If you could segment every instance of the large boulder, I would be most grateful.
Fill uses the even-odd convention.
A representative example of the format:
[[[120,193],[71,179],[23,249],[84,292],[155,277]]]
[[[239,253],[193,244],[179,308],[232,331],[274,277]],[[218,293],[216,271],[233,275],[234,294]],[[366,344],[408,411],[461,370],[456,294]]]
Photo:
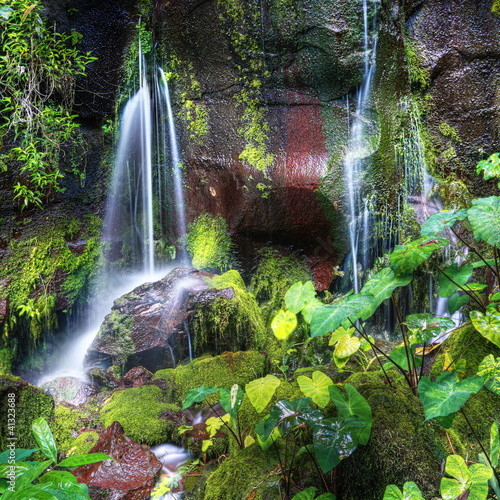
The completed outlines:
[[[255,299],[246,290],[242,279],[236,271],[226,272],[230,279],[216,281],[212,274],[191,269],[176,268],[165,278],[153,283],[145,283],[115,301],[110,314],[105,319],[85,358],[85,366],[104,366],[117,365],[126,371],[137,366],[141,366],[153,372],[159,369],[173,367],[181,361],[206,352],[219,353],[228,350],[246,349],[262,345],[265,331]]]
[[[95,445],[89,452],[94,453],[105,453],[114,459],[87,465],[82,465],[72,472],[78,480],[88,485],[91,498],[96,499],[108,494],[107,498],[112,498],[116,500],[147,500],[155,484],[155,478],[162,468],[162,464],[156,457],[151,450],[134,442],[124,434],[123,429],[119,423],[115,422],[104,431]]]

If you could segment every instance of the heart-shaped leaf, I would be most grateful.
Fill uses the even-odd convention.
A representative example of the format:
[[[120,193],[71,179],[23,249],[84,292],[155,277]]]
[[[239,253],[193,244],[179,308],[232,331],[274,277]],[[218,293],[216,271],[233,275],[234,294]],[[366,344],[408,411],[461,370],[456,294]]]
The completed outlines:
[[[348,335],[344,335],[337,343],[334,352],[334,356],[338,358],[344,358],[349,357],[353,354],[359,349],[360,345],[360,341],[358,337]]]
[[[360,313],[367,308],[373,303],[374,297],[370,294],[366,295],[349,295],[332,304],[323,306],[316,308],[313,314],[311,324],[311,337],[321,336],[335,330],[345,322],[347,327],[351,326],[347,318],[354,322],[360,318]]]
[[[285,340],[292,334],[295,329],[297,325],[297,318],[294,312],[287,310],[280,310],[273,319],[271,323],[271,328],[276,338],[280,340]]]
[[[271,400],[277,388],[280,384],[280,380],[274,375],[269,374],[265,377],[254,380],[246,384],[245,389],[246,394],[257,413],[261,413]]]
[[[442,371],[437,378],[436,382],[432,382],[428,376],[422,377],[418,385],[419,398],[424,408],[425,421],[433,418],[447,416],[458,411],[469,398],[472,393],[477,393],[482,387],[484,383],[483,379],[477,374],[462,380],[457,380],[456,372]]]
[[[333,383],[330,377],[319,371],[312,372],[312,379],[306,376],[301,376],[297,377],[297,381],[301,390],[306,397],[310,397],[314,403],[318,405],[320,408],[324,408],[330,400],[329,388]]]
[[[483,170],[484,179],[487,180],[494,178],[500,178],[500,153],[493,153],[487,160],[483,160],[478,163],[476,171],[479,175]],[[498,182],[499,189],[500,187],[500,179]]]
[[[461,209],[459,210],[446,210],[433,214],[422,224],[421,231],[421,236],[432,236],[438,234],[446,228],[451,227],[455,224],[456,221],[462,220],[467,217],[467,209]]]
[[[280,434],[283,436],[287,435],[290,430],[305,421],[302,414],[305,414],[305,419],[309,421],[308,414],[310,409],[317,415],[321,411],[310,408],[311,398],[299,398],[292,401],[281,400],[273,406],[269,414],[269,421],[276,421],[280,430]]]
[[[329,341],[329,346],[335,345],[339,340],[347,335],[347,336],[351,336],[355,330],[355,328],[354,327],[348,328],[347,329],[342,326],[338,328],[333,332]]]
[[[313,443],[316,458],[323,472],[328,472],[341,462],[341,460],[350,456],[357,446],[359,434],[366,425],[361,418],[353,415],[345,419],[341,418],[331,419],[324,419],[313,429]]]
[[[473,265],[465,265],[458,269],[458,264],[454,263],[442,272],[445,274],[440,274],[439,279],[439,293],[440,297],[445,298],[450,296],[457,290],[458,286],[462,286],[465,285],[472,275],[473,269]]]
[[[468,211],[468,218],[473,229],[474,237],[480,241],[484,241],[493,246],[500,248],[500,197],[492,196],[493,197],[476,199],[472,201],[472,206]]]
[[[319,307],[325,305],[319,299],[315,298],[307,304],[302,310],[301,313],[304,320],[307,324],[311,324],[312,316],[315,310]]]
[[[473,464],[469,469],[463,458],[458,455],[449,455],[446,459],[445,472],[453,478],[442,478],[440,486],[440,490],[443,500],[455,500],[468,491],[467,500],[485,500],[488,493],[488,481],[491,477],[493,473],[492,469],[482,464]]]
[[[420,490],[417,485],[413,482],[406,482],[403,487],[403,492],[395,485],[389,485],[387,486],[382,500],[425,500]]]
[[[484,314],[479,311],[470,311],[470,318],[474,327],[480,334],[498,347],[500,347],[500,312],[487,311]]]
[[[437,238],[423,237],[404,245],[396,245],[390,257],[390,266],[396,276],[405,276],[411,273],[416,268],[428,259],[435,250],[442,248],[450,242],[443,238]]]
[[[500,358],[495,359],[493,355],[489,354],[482,360],[478,367],[477,375],[481,376],[484,379],[486,388],[498,396],[500,396]]]
[[[294,313],[297,314],[310,302],[315,298],[315,291],[313,283],[310,281],[308,281],[303,284],[300,282],[294,284],[290,287],[286,293],[284,298],[287,309],[288,309]]]
[[[466,294],[462,295],[459,294],[459,293],[455,293],[449,297],[447,307],[448,305],[448,310],[450,315],[452,315],[468,302],[470,298],[470,296]]]
[[[235,420],[238,413],[244,398],[244,391],[235,383],[230,390],[226,388],[220,388],[220,398],[219,402],[223,408],[231,417]]]
[[[207,387],[203,386],[197,388],[189,389],[183,402],[183,409],[186,409],[196,402],[202,402],[207,395],[215,393],[219,391],[219,388],[211,387]]]
[[[365,424],[365,428],[359,433],[359,444],[367,444],[370,437],[372,425],[372,413],[371,408],[365,398],[350,384],[346,384],[345,387],[346,391],[346,395],[335,385],[329,386],[329,394],[337,409],[339,417],[346,418],[352,415],[355,415],[361,418]]]

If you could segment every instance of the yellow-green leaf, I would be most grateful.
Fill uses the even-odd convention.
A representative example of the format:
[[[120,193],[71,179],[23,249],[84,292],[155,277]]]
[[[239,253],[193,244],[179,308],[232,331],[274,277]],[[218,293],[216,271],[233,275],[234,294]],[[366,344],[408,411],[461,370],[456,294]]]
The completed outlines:
[[[330,400],[329,387],[334,384],[330,377],[319,371],[315,371],[312,375],[312,379],[306,376],[299,376],[297,379],[300,389],[306,397],[310,397],[320,408],[324,408]]]
[[[348,335],[344,335],[337,343],[334,352],[334,356],[338,358],[345,358],[350,356],[358,350],[360,346],[360,341],[358,337]]]
[[[291,334],[295,329],[297,325],[297,318],[295,314],[291,311],[280,310],[273,319],[271,323],[271,327],[276,338],[280,340],[286,340]]]

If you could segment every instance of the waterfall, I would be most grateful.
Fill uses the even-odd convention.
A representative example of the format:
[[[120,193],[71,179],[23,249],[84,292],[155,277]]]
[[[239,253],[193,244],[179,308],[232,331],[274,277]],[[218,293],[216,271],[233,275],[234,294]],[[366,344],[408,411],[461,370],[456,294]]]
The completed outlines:
[[[146,75],[146,66],[141,54],[139,60],[139,88],[126,104],[120,119],[119,139],[116,152],[109,196],[107,201],[102,235],[103,255],[93,301],[89,306],[86,314],[88,318],[74,334],[69,333],[67,345],[62,346],[59,365],[39,381],[40,385],[59,376],[72,376],[84,379],[83,362],[86,352],[96,335],[106,315],[111,309],[114,300],[145,282],[161,279],[171,268],[164,259],[158,258],[159,249],[154,246],[166,242],[172,231],[182,239],[186,232],[181,164],[167,82],[163,71],[159,69],[159,78],[154,78],[155,93],[152,98]],[[170,215],[173,227],[169,227],[164,215],[172,205],[172,197],[174,207]],[[177,260],[187,266],[186,253],[181,247]]]
[[[188,262],[187,255],[183,241],[187,231],[186,226],[185,210],[181,164],[175,125],[167,79],[162,68],[158,68],[159,78],[159,82],[157,79],[157,91],[163,97],[158,108],[160,114],[159,119],[159,123],[163,127],[165,122],[164,117],[164,111],[166,111],[168,128],[168,132],[170,151],[170,159],[173,182],[173,191],[175,203],[175,216],[177,236],[182,242],[179,248],[179,261],[184,264]],[[166,134],[161,132],[158,136],[161,143],[160,149],[167,159],[167,145],[165,140]]]
[[[350,129],[347,152],[344,159],[344,170],[347,188],[347,197],[349,216],[349,230],[350,254],[352,269],[352,281],[355,293],[359,292],[360,285],[358,274],[358,267],[366,264],[368,249],[370,219],[368,205],[362,198],[363,188],[363,175],[366,165],[367,159],[371,154],[371,137],[367,130],[367,120],[365,116],[370,95],[375,67],[376,40],[374,40],[374,48],[370,55],[369,44],[368,12],[367,0],[363,0],[364,44],[364,74],[361,86],[357,94],[356,105],[356,111]]]

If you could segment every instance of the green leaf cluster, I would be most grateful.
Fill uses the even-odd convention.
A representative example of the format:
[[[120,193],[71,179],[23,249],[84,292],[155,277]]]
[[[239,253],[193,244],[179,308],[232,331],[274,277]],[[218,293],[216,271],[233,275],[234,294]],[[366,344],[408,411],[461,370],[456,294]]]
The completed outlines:
[[[90,500],[87,484],[79,484],[74,475],[58,468],[76,467],[83,465],[90,464],[110,459],[108,455],[101,453],[82,454],[69,457],[57,463],[58,451],[51,431],[45,419],[39,418],[32,422],[32,430],[39,448],[28,450],[23,449],[9,450],[0,453],[0,499],[5,500],[24,500],[28,499],[35,500]],[[39,449],[48,460],[42,462],[25,460]],[[49,470],[53,465],[57,465],[57,470]]]

